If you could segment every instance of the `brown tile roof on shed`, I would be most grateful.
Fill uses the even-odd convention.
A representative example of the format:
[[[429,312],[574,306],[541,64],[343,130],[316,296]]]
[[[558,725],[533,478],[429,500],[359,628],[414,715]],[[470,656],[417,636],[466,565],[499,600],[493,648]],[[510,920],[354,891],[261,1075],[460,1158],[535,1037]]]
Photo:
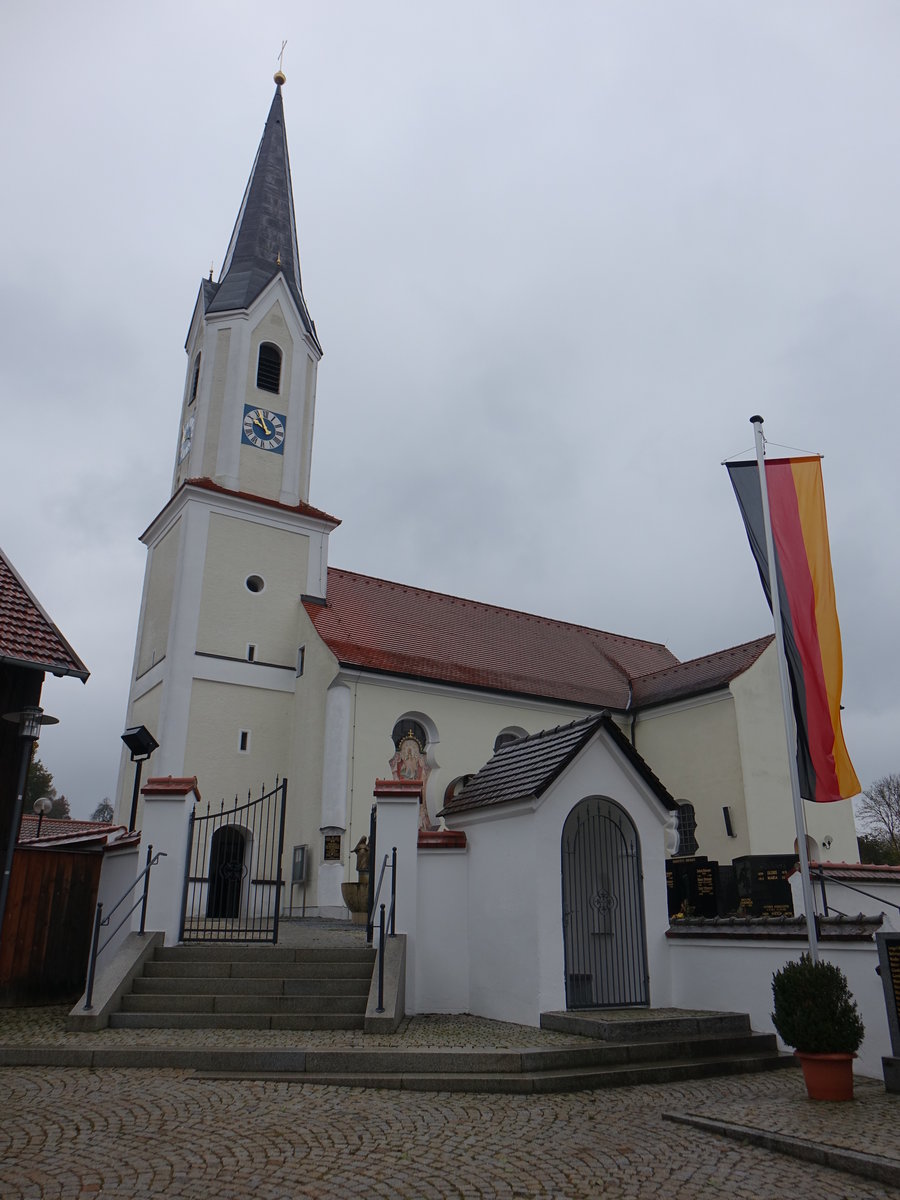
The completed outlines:
[[[6,555],[0,549],[0,662],[51,672],[55,675],[71,675],[86,681],[90,675],[88,670],[15,570]]]
[[[753,664],[774,639],[774,634],[759,639],[658,670],[635,679],[633,690],[633,706],[638,709],[656,704],[666,703],[682,697],[700,694],[724,687]]]
[[[343,665],[474,688],[552,699],[597,708],[626,709],[629,701],[631,679],[678,663],[666,646],[329,567],[327,604],[305,603],[306,610],[321,637]]]
[[[677,808],[675,800],[624,735],[606,711],[560,727],[504,744],[459,793],[444,806],[443,813],[449,815],[496,806],[500,804],[540,797],[600,730],[607,734],[618,748],[637,769],[647,784],[669,810]]]

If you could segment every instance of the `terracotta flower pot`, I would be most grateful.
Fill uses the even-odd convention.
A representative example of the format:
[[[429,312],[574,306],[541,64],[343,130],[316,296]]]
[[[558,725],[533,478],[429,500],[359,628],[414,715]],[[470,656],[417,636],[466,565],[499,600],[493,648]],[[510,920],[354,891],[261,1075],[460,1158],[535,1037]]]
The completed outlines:
[[[801,1064],[809,1097],[814,1100],[841,1101],[853,1099],[853,1075],[852,1064],[857,1054],[849,1053],[804,1053],[796,1050],[794,1054]]]

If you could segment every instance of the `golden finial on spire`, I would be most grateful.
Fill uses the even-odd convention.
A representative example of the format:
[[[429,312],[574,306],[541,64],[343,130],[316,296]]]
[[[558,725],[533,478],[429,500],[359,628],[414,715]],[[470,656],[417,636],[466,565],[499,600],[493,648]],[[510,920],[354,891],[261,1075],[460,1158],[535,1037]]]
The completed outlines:
[[[211,260],[209,271],[209,280],[212,281],[214,272],[214,262]]]
[[[274,81],[280,88],[286,81],[286,76],[283,70],[283,56],[287,42],[286,38],[282,43],[280,52],[278,56],[279,69],[275,72]]]
[[[277,254],[276,261],[276,265],[281,266],[280,249]]]

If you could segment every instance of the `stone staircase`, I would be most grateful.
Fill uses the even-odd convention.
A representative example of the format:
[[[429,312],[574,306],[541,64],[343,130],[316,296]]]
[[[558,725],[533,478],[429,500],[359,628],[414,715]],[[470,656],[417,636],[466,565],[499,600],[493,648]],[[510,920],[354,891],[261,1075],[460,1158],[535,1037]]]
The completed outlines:
[[[157,949],[122,1000],[121,1009],[110,1016],[110,1028],[290,1030],[363,1030],[375,955],[369,948],[288,948],[220,943],[183,945]]]

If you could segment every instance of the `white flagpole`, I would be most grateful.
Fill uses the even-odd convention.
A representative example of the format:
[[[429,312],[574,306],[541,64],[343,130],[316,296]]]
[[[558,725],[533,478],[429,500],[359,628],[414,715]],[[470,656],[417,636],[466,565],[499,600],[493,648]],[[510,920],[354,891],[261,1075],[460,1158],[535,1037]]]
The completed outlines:
[[[783,628],[765,468],[765,455],[762,416],[756,415],[750,418],[754,429],[766,541],[772,612],[774,620],[776,644],[791,785],[801,876],[803,900],[808,932],[809,954],[813,963],[818,962],[818,949],[814,897],[811,883],[803,804],[800,792],[796,757],[797,737],[785,651]]]

